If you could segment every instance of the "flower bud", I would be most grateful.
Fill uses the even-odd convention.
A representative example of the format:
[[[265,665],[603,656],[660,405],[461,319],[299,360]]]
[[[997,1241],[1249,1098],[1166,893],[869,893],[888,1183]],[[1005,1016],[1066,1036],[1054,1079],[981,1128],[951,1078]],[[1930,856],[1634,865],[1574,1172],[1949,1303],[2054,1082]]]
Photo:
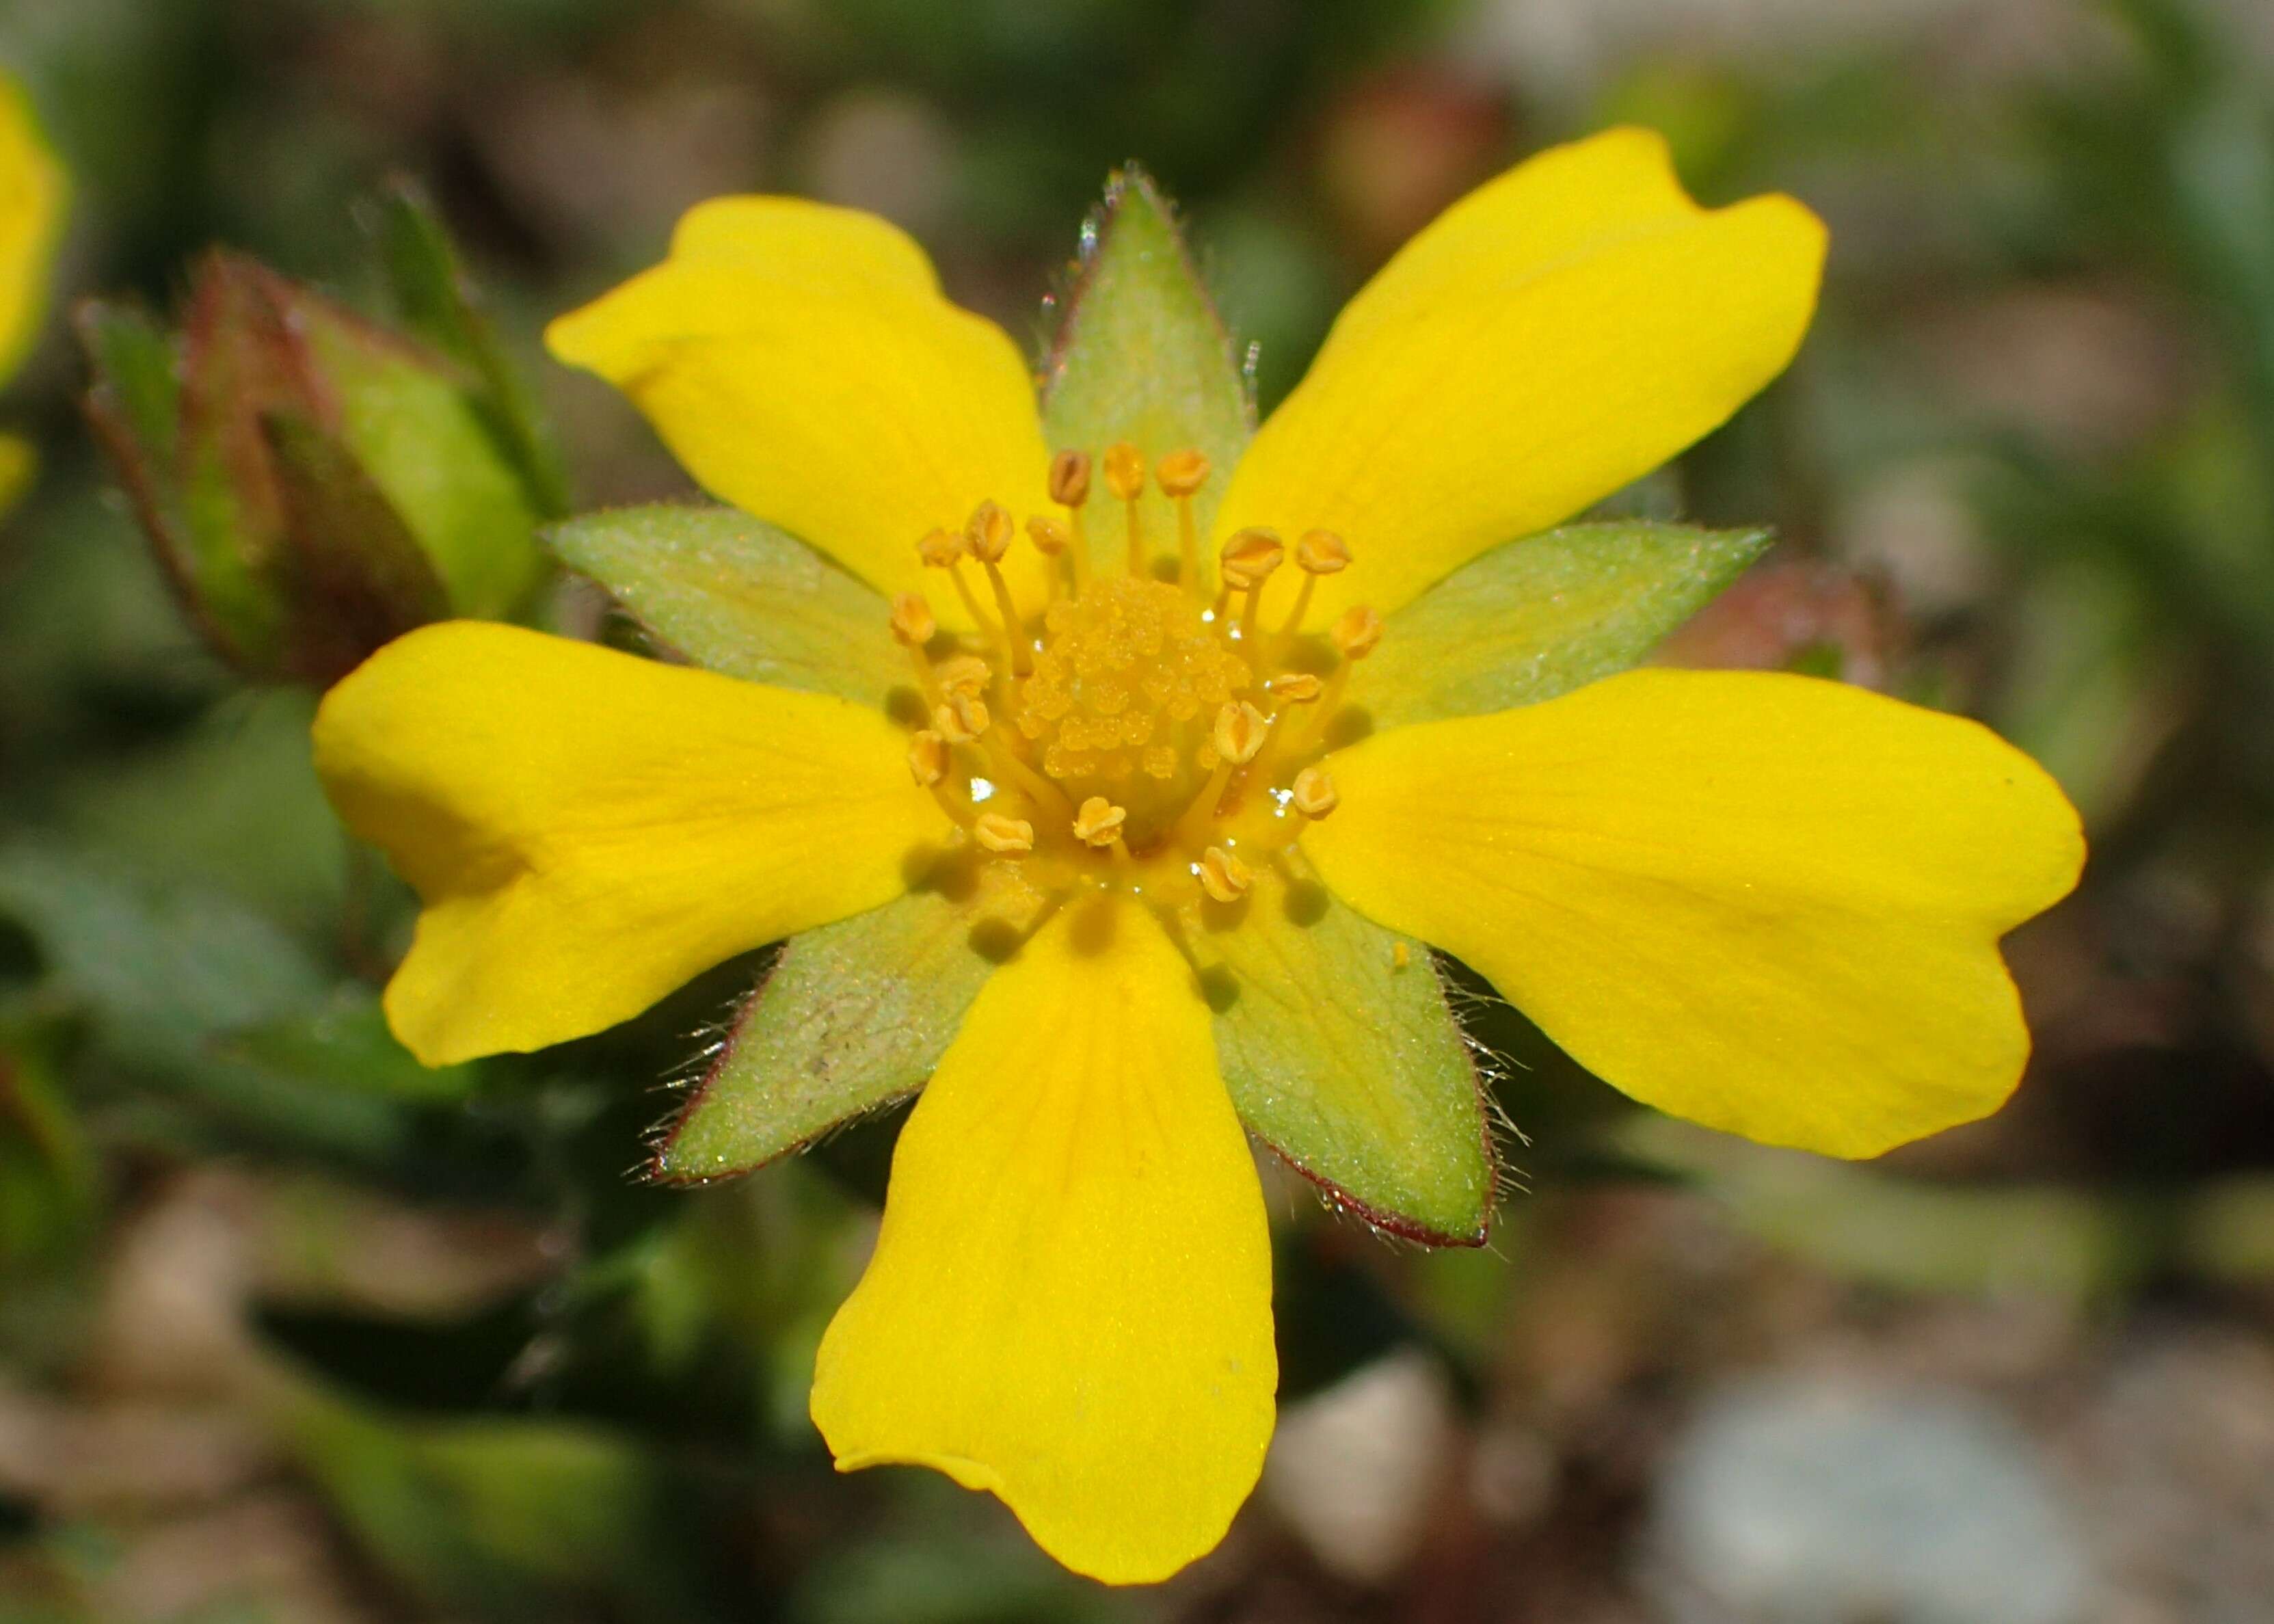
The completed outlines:
[[[86,410],[189,617],[222,657],[253,680],[329,684],[389,639],[427,622],[449,617],[505,618],[525,607],[545,575],[535,530],[558,506],[538,461],[543,448],[525,422],[509,422],[494,379],[449,354],[381,328],[242,255],[215,251],[196,270],[179,333],[169,335],[137,310],[91,302],[80,309],[78,326],[94,372]]]

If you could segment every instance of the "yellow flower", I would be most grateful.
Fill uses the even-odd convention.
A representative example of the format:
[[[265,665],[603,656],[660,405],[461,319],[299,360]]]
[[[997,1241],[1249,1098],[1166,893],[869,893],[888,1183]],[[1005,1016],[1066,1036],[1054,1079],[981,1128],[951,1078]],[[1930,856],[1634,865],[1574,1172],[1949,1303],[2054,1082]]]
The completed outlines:
[[[1977,725],[1796,676],[1517,668],[1499,653],[1542,609],[1507,573],[1614,547],[1602,530],[1532,535],[1645,472],[1716,426],[1787,364],[1812,313],[1824,240],[1815,218],[1782,197],[1706,212],[1683,194],[1656,137],[1623,130],[1542,155],[1471,195],[1406,248],[1345,310],[1306,381],[1247,445],[1143,442],[1183,399],[1173,346],[1141,353],[1114,443],[1051,444],[1018,351],[996,328],[945,302],[919,250],[878,220],[787,199],[727,199],[689,214],[666,262],[553,327],[554,351],[624,389],[708,489],[771,524],[694,517],[615,531],[635,609],[720,670],[687,669],[493,624],[428,627],[387,648],[328,697],[316,734],[335,804],[420,890],[426,910],[387,1001],[396,1031],[430,1063],[554,1043],[617,1023],[727,955],[793,937],[728,1061],[754,1092],[719,1107],[773,1152],[930,1076],[900,1137],[876,1254],[821,1345],[811,1413],[842,1468],[916,1462],[999,1496],[1060,1561],[1115,1582],[1159,1579],[1213,1546],[1254,1483],[1271,1430],[1276,1382],[1266,1215],[1241,1121],[1385,1226],[1443,1241],[1480,1241],[1492,1175],[1476,1089],[1424,943],[1467,960],[1586,1067],[1650,1105],[1759,1139],[1857,1157],[1993,1110],[2017,1081],[2028,1040],[1998,940],[2072,887],[2082,854],[2074,815],[2042,771]],[[1050,420],[1094,382],[1058,359]],[[569,540],[569,561],[612,579],[592,541]],[[690,1177],[732,1159],[682,1144]]]
[[[43,140],[27,100],[16,82],[0,72],[0,383],[12,375],[31,346],[44,313],[48,279],[63,216],[66,188],[64,174]],[[11,506],[28,481],[34,461],[30,447],[14,437],[0,434],[0,513]]]

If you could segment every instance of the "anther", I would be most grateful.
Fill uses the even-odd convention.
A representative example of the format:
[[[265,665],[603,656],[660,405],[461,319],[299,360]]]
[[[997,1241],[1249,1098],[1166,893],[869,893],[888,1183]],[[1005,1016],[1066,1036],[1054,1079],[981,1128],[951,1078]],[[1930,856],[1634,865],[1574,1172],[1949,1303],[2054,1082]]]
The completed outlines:
[[[1217,903],[1230,903],[1236,901],[1247,891],[1253,882],[1253,870],[1239,857],[1216,846],[1210,846],[1205,851],[1198,865],[1198,878],[1204,891]]]
[[[1305,817],[1314,820],[1323,820],[1339,805],[1339,791],[1329,774],[1318,767],[1304,768],[1297,774],[1291,788],[1291,804]]]
[[[1318,700],[1323,691],[1324,684],[1319,676],[1306,673],[1288,673],[1271,678],[1266,686],[1276,699],[1286,704],[1310,704]]]
[[[1126,441],[1109,445],[1104,454],[1104,477],[1109,489],[1124,502],[1127,519],[1128,564],[1130,575],[1142,578],[1146,570],[1139,504],[1146,482],[1146,466],[1142,451]]]
[[[1346,610],[1334,623],[1329,634],[1331,642],[1346,661],[1363,660],[1375,648],[1383,634],[1383,623],[1381,616],[1368,606],[1359,605]]]
[[[1035,842],[1033,825],[1027,820],[1013,819],[998,813],[982,813],[975,820],[973,831],[978,843],[990,852],[1011,855],[1032,852]]]
[[[1299,567],[1310,575],[1321,576],[1337,573],[1348,567],[1352,560],[1351,551],[1341,537],[1329,530],[1313,530],[1306,533],[1297,544],[1296,557]]]
[[[1111,803],[1105,797],[1093,796],[1083,801],[1073,821],[1073,833],[1089,846],[1103,848],[1112,846],[1120,841],[1126,813],[1125,809]]]
[[[1261,750],[1269,734],[1269,719],[1249,701],[1239,701],[1224,705],[1218,713],[1211,728],[1210,743],[1219,761],[1235,766],[1246,765]]]
[[[947,764],[946,742],[940,734],[930,729],[917,731],[913,736],[907,754],[908,766],[915,781],[921,787],[930,788],[940,783],[945,776]]]
[[[890,621],[892,635],[904,647],[919,648],[929,643],[937,631],[937,623],[926,600],[919,593],[901,593],[892,599]]]
[[[1188,498],[1204,485],[1211,472],[1211,465],[1206,456],[1196,449],[1188,448],[1172,452],[1160,459],[1156,468],[1156,478],[1164,494],[1174,499]]]
[[[955,693],[933,711],[933,726],[948,743],[960,744],[973,743],[986,732],[992,720],[983,699],[969,693]]]
[[[935,668],[935,675],[944,695],[977,699],[984,695],[992,684],[993,673],[985,661],[975,655],[955,655]]]
[[[1049,493],[1053,502],[1068,508],[1078,509],[1086,503],[1089,492],[1091,475],[1091,460],[1086,453],[1077,450],[1061,450],[1051,458],[1048,477]]]
[[[1181,584],[1190,596],[1201,599],[1204,590],[1199,578],[1200,559],[1196,523],[1190,499],[1206,481],[1212,469],[1208,457],[1197,449],[1189,448],[1170,453],[1157,463],[1155,475],[1163,493],[1175,502],[1178,512]]]
[[[1235,589],[1253,591],[1280,566],[1284,555],[1284,547],[1275,532],[1261,527],[1242,529],[1226,541],[1220,554],[1221,570],[1227,584]]]
[[[1135,446],[1126,442],[1118,442],[1108,447],[1103,458],[1104,477],[1109,489],[1118,498],[1126,502],[1134,502],[1142,493],[1147,478],[1142,452]]]
[[[999,504],[990,500],[982,502],[971,515],[965,530],[964,542],[971,555],[983,563],[998,563],[1006,555],[1016,532],[1011,515]]]

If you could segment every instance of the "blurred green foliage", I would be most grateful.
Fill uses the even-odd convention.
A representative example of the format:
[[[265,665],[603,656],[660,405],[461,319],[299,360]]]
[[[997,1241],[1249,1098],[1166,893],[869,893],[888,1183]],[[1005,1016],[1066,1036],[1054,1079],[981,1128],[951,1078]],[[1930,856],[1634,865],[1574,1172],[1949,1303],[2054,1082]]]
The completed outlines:
[[[2014,944],[2041,1051],[2022,1095],[1999,1118],[1861,1172],[1651,1129],[1475,986],[1466,1009],[1520,1143],[1495,1254],[1429,1257],[1382,1246],[1290,1194],[1278,1279],[1291,1401],[1403,1344],[1434,1350],[1472,1421],[1526,1414],[1570,1338],[1588,1370],[1635,1372],[1630,1408],[1565,1442],[1563,1538],[1484,1586],[1458,1549],[1411,1582],[1511,1616],[1570,1598],[1552,1576],[1615,1570],[1635,1494],[1590,1479],[1663,1390],[1737,1355],[1680,1341],[1643,1298],[1688,1264],[1650,1271],[1605,1240],[1628,1204],[1691,1192],[1747,1252],[1746,1348],[1773,1345],[1786,1268],[1853,1304],[2036,1302],[2112,1327],[2161,1305],[2265,1332],[2274,1110],[2274,49],[2256,7],[2166,0],[2008,8],[1707,6],[1202,0],[23,0],[0,11],[0,59],[26,78],[78,180],[62,294],[173,305],[196,254],[222,243],[420,335],[475,381],[484,422],[543,512],[680,495],[683,478],[615,399],[539,359],[540,321],[658,254],[681,206],[735,188],[809,191],[892,215],[925,240],[958,298],[1035,336],[1109,170],[1139,159],[1178,203],[1267,408],[1292,385],[1342,297],[1436,208],[1532,147],[1624,117],[1663,126],[1701,196],[1790,189],[1827,216],[1836,245],[1820,324],[1794,373],[1725,430],[1606,511],[1777,530],[1779,547],[1676,642],[1671,658],[1825,670],[1986,716],[2051,764],[2089,816],[2097,854],[2085,892]],[[407,894],[337,832],[307,767],[307,695],[245,688],[185,629],[78,419],[80,362],[58,318],[0,415],[41,442],[43,482],[0,533],[0,1621],[350,1618],[937,1620],[1391,1616],[1402,1605],[1337,1589],[1270,1505],[1182,1590],[1109,1598],[1058,1575],[990,1503],[907,1473],[836,1478],[802,1412],[812,1345],[857,1269],[895,1124],[888,1116],[743,1182],[689,1192],[641,1182],[644,1137],[761,962],[727,965],[632,1026],[551,1053],[424,1073],[385,1037],[375,991],[408,933]],[[88,1486],[85,1459],[11,1446],[27,1426],[149,1425],[154,1410],[221,1429],[181,1467],[154,1442],[130,1492]],[[403,200],[403,176],[433,198],[503,338],[474,325],[453,252]],[[589,631],[596,606],[565,590],[542,613]]]

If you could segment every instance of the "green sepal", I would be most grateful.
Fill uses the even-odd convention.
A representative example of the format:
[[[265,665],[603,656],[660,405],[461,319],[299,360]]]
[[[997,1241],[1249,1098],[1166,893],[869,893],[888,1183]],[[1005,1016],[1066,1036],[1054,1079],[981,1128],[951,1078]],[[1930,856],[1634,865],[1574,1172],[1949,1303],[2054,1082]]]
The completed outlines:
[[[1084,231],[1085,251],[1043,373],[1043,424],[1052,449],[1080,449],[1096,457],[1117,441],[1134,444],[1153,462],[1172,450],[1193,448],[1208,456],[1215,472],[1193,500],[1203,549],[1221,494],[1254,427],[1253,398],[1225,329],[1193,266],[1168,202],[1144,172],[1130,167],[1111,177],[1103,203]],[[1098,481],[1088,504],[1090,549],[1100,570],[1118,572],[1125,567],[1126,533],[1119,505]],[[1168,500],[1149,484],[1140,503],[1145,532],[1156,549],[1176,547],[1177,520]]]
[[[565,566],[595,580],[658,639],[706,668],[740,678],[888,706],[915,699],[913,668],[889,633],[889,608],[880,594],[809,548],[772,525],[728,508],[660,504],[594,512],[553,525],[546,533],[548,544]]]
[[[297,412],[275,412],[260,422],[282,503],[282,553],[276,564],[286,600],[300,607],[288,626],[293,668],[310,672],[350,669],[371,650],[423,623],[448,617],[452,607],[441,579],[391,503],[343,444]]]
[[[1372,730],[1537,703],[1632,667],[1731,582],[1766,549],[1772,537],[1766,530],[1719,531],[1638,521],[1568,525],[1502,545],[1465,566],[1389,617],[1382,642],[1352,680],[1352,698]]]
[[[749,1001],[691,1101],[659,1144],[652,1171],[666,1182],[697,1182],[743,1173],[809,1144],[838,1124],[916,1091],[928,1079],[987,978],[1047,915],[1050,904],[1011,865],[992,862],[968,847],[938,854],[910,890],[893,903],[789,939],[768,978]]]
[[[463,367],[472,383],[467,393],[484,422],[519,474],[530,500],[543,517],[564,516],[570,509],[567,475],[531,388],[483,311],[477,291],[463,272],[449,233],[421,190],[412,182],[397,177],[380,198],[374,229],[379,253],[395,304],[406,328]]]
[[[1249,891],[1235,904],[1208,903],[1186,910],[1182,924],[1203,965],[1201,982],[1212,1008],[1219,1065],[1236,1108],[1248,1127],[1339,1205],[1389,1232],[1438,1244],[1480,1245],[1487,1235],[1496,1176],[1480,1082],[1427,945],[1390,933],[1344,905],[1314,879],[1288,879],[1276,865],[1260,866]]]
[[[77,307],[74,324],[87,359],[91,381],[84,404],[87,416],[183,607],[210,641],[240,668],[264,668],[275,663],[283,632],[282,605],[262,578],[232,525],[225,471],[208,448],[194,465],[185,465],[181,431],[184,393],[179,351],[173,338],[147,313],[132,306],[90,299]]]
[[[297,300],[301,339],[327,389],[335,420],[328,425],[426,553],[457,615],[478,618],[508,618],[523,606],[544,575],[544,555],[535,539],[540,512],[455,371],[385,332],[310,297]]]

